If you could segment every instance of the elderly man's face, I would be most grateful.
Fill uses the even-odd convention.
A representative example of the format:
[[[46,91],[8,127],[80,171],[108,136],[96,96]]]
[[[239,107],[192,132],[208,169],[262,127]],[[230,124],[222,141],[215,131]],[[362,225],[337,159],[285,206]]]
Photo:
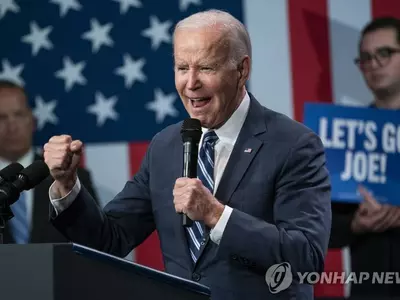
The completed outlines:
[[[28,151],[31,145],[33,131],[34,129],[34,122],[32,114],[27,104],[27,100],[24,94],[21,90],[14,88],[0,88],[0,156],[1,156],[9,160],[17,160]]]
[[[175,84],[178,92],[188,113],[192,117],[200,120],[203,127],[212,128],[221,126],[230,116],[239,105],[243,96],[241,93],[244,82],[237,66],[232,66],[228,63],[230,49],[228,43],[224,40],[220,30],[192,29],[182,29],[176,32],[174,43],[175,73]]]

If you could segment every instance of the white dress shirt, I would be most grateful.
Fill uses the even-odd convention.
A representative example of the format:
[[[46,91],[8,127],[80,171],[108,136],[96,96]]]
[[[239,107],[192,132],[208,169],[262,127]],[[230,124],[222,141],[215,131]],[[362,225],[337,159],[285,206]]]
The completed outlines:
[[[214,152],[215,157],[214,170],[214,196],[218,186],[235,144],[240,131],[246,118],[250,102],[249,94],[246,92],[245,96],[237,110],[232,115],[225,124],[215,131],[218,137],[218,140],[215,145]],[[230,216],[232,212],[232,208],[226,205],[225,206],[224,210],[216,225],[210,232],[210,238],[214,243],[219,244]],[[203,127],[203,133],[209,130]],[[202,145],[202,139],[199,144]]]
[[[240,131],[243,125],[249,109],[250,101],[247,91],[240,105],[225,124],[215,131],[218,137],[218,140],[215,146],[214,181],[214,194],[217,189],[222,176]],[[53,183],[49,190],[49,194],[50,200],[55,209],[57,215],[70,206],[78,194],[81,188],[81,184],[78,178],[72,190],[63,198],[57,198],[57,196],[52,189]],[[216,225],[210,232],[210,238],[214,243],[219,244],[232,211],[231,207],[225,205],[224,211]],[[208,128],[202,128],[203,133],[207,132]],[[202,139],[201,138],[199,146],[200,147],[202,143]]]
[[[30,223],[30,229],[31,231],[31,227],[34,202],[33,204],[33,189],[26,191],[24,191],[27,210],[27,219],[29,225]],[[26,154],[17,161],[19,163],[25,168],[32,164],[34,160],[35,154],[34,150],[30,149]],[[0,169],[2,169],[9,165],[11,162],[0,157]]]

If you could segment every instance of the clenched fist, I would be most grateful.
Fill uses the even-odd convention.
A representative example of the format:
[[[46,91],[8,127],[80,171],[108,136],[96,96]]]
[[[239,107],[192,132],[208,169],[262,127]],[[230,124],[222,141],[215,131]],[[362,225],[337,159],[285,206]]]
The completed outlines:
[[[49,169],[51,174],[55,181],[55,187],[59,192],[61,197],[66,196],[75,184],[77,177],[77,170],[79,163],[83,145],[81,141],[77,140],[72,140],[71,136],[67,135],[63,135],[59,136],[53,136],[44,146],[44,159]]]

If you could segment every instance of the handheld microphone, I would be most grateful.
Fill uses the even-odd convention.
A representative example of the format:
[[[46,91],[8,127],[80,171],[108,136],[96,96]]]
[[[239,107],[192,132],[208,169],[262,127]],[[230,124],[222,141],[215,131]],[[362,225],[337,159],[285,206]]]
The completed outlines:
[[[189,119],[185,119],[182,125],[181,132],[184,150],[183,161],[183,177],[193,178],[197,178],[197,171],[198,151],[199,143],[202,135],[201,124],[200,120],[191,118],[187,118]],[[184,227],[192,226],[193,222],[187,215],[183,214],[182,222]]]
[[[50,173],[48,168],[44,161],[38,160],[32,163],[31,165],[19,172],[18,177],[14,181],[6,183],[0,189],[0,204],[5,202],[7,206],[11,205],[18,200],[20,193],[24,190],[29,190],[44,180]]]
[[[19,163],[16,162],[12,163],[7,166],[0,171],[0,185],[4,184],[2,183],[13,181],[17,176],[23,169],[23,166]]]

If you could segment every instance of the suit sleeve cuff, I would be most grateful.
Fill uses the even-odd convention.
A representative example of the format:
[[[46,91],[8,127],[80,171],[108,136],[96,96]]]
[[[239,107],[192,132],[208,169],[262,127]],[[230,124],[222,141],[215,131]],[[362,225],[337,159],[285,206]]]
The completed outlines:
[[[215,227],[210,231],[210,237],[212,241],[218,245],[222,239],[223,233],[227,224],[233,209],[228,206],[226,204],[223,212]]]
[[[53,188],[54,183],[50,186],[49,191],[49,197],[50,201],[54,208],[57,216],[71,205],[79,193],[81,189],[81,184],[79,179],[78,177],[74,186],[70,192],[65,196],[61,198],[58,198],[59,195],[56,194]]]

